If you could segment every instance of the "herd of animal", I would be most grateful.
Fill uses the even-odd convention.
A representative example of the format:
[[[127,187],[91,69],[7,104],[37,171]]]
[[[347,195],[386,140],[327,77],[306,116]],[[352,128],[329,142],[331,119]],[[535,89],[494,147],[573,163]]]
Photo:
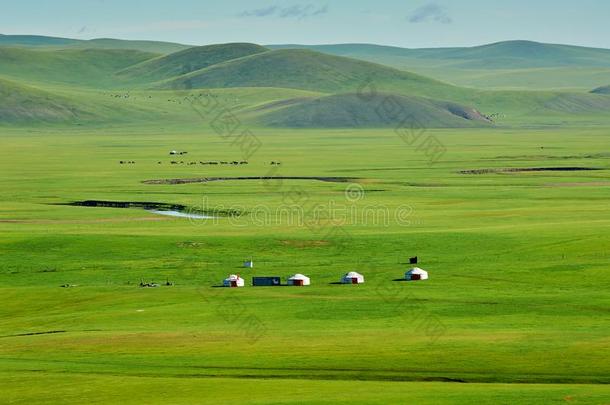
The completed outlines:
[[[174,161],[170,161],[171,165],[201,165],[231,165],[236,166],[243,165],[247,165],[250,163],[246,160],[236,161],[191,161],[187,162],[183,161]],[[179,151],[173,150],[169,152],[169,156],[181,156],[189,154],[187,151]],[[126,161],[122,160],[118,162],[122,165],[125,164],[135,164],[135,161]],[[271,161],[269,165],[281,165],[281,162],[277,161]],[[157,164],[161,165],[163,162],[158,160]]]
[[[247,165],[250,163],[245,160],[240,161],[192,161],[188,162],[180,161],[170,161],[170,165],[198,165],[196,164],[203,165],[232,165],[236,166],[241,165]],[[118,163],[122,165],[125,164],[135,164],[135,161],[126,161],[122,160]],[[273,161],[269,165],[281,165],[281,162]],[[157,164],[161,165],[163,162],[158,160]]]
[[[232,162],[224,161],[201,161],[197,162],[195,161],[185,163],[188,165],[195,165],[199,164],[204,165],[245,165],[249,164],[248,161],[230,161]],[[185,164],[184,160],[179,162],[177,161],[172,161],[169,163],[173,165],[178,164]],[[162,164],[161,160],[160,162],[159,160],[158,164]]]

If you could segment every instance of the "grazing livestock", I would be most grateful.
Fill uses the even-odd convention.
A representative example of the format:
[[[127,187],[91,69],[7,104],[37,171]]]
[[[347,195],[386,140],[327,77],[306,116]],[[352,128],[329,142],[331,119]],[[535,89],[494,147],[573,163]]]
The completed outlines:
[[[144,283],[142,279],[139,285],[139,286],[143,288],[154,288],[159,287],[159,284],[153,282],[151,283]]]

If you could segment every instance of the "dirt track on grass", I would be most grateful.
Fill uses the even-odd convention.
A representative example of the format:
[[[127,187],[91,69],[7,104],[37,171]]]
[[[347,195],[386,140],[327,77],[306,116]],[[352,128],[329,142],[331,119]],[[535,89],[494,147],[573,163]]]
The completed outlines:
[[[508,173],[531,172],[554,172],[587,171],[592,171],[603,170],[599,168],[581,167],[531,167],[527,168],[496,168],[478,169],[462,170],[457,173],[463,174],[474,175],[501,173]]]

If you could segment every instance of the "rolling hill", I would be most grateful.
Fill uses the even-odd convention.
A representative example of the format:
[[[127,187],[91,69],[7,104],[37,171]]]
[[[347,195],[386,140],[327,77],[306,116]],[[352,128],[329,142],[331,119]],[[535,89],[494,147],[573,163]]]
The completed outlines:
[[[328,55],[308,50],[292,50],[288,49],[266,52],[221,63],[160,83],[157,87],[169,89],[252,87],[278,87],[334,93],[356,91],[373,83],[376,89],[398,92],[410,95],[421,95],[431,97],[448,98],[463,90],[429,78],[372,63],[349,58]]]
[[[113,73],[117,71],[157,56],[156,54],[130,50],[115,50],[93,49],[78,50],[74,49],[62,50],[45,50],[26,48],[0,47],[0,75],[10,80],[21,81],[28,83],[49,83],[91,87],[96,88],[121,87]]]
[[[107,38],[100,38],[83,41],[71,45],[71,48],[86,49],[120,49],[163,54],[167,54],[190,48],[193,45],[187,45],[175,43],[154,41],[134,40],[123,40]]]
[[[67,121],[79,118],[93,118],[94,115],[82,110],[79,105],[65,98],[42,90],[0,79],[0,123],[29,123],[48,122]]]
[[[30,35],[6,35],[0,34],[0,46],[15,46],[22,47],[26,46],[31,47],[64,46],[74,45],[80,41],[75,39]]]
[[[37,111],[46,111],[41,101],[50,99],[53,114],[60,116],[76,104],[89,113],[81,116],[83,120],[93,116],[98,123],[106,120],[116,122],[170,120],[191,120],[195,117],[185,111],[183,105],[188,95],[196,94],[200,97],[211,92],[228,91],[225,102],[242,118],[262,125],[296,127],[385,127],[397,124],[380,118],[374,111],[380,106],[365,102],[357,94],[376,95],[376,103],[393,96],[396,106],[427,127],[466,127],[489,125],[484,116],[493,115],[499,124],[519,125],[536,123],[536,117],[544,117],[544,123],[556,122],[560,114],[587,116],[607,114],[610,109],[610,98],[588,92],[492,91],[456,86],[423,76],[383,65],[342,56],[330,55],[307,49],[289,49],[271,50],[255,44],[237,43],[188,48],[168,55],[124,49],[54,49],[47,47],[0,47],[0,78],[13,82],[13,87],[23,85],[16,94],[31,94]],[[4,113],[16,111],[14,102]],[[32,42],[49,40],[37,38],[23,39]],[[199,89],[196,93],[181,90]],[[36,93],[35,88],[48,94]]]
[[[524,41],[506,41],[493,44],[462,48],[444,48],[414,49],[368,44],[304,45],[269,45],[270,49],[309,49],[336,56],[343,56],[377,63],[419,74],[456,85],[491,89],[563,89],[584,91],[607,84],[610,80],[610,50]],[[134,50],[166,55],[187,49],[194,46],[167,42],[122,40],[105,38],[89,40],[82,40],[31,35],[0,35],[0,46],[24,47],[38,49],[111,49]]]
[[[422,50],[421,56],[431,58],[447,59],[459,61],[459,66],[470,68],[492,68],[496,69],[517,68],[531,68],[567,66],[610,67],[610,50],[563,45],[547,44],[529,41],[508,41],[492,44],[469,48],[465,48],[433,50]]]
[[[407,97],[380,93],[379,97],[389,101],[391,97],[391,109],[386,109],[363,96],[354,93],[326,96],[314,99],[296,100],[285,107],[263,115],[260,120],[265,125],[275,127],[314,128],[327,128],[390,127],[395,128],[401,125],[420,128],[468,127],[487,126],[492,123],[477,110],[453,103],[437,101],[419,97]]]
[[[189,48],[178,52],[152,59],[130,67],[121,71],[117,75],[121,78],[135,82],[151,82],[164,80],[189,73],[206,68],[213,65],[239,58],[268,51],[268,49],[256,44],[240,43],[223,44]]]
[[[361,93],[390,93],[405,97],[424,97],[436,107],[443,102],[451,102],[501,116],[509,116],[516,120],[520,117],[535,114],[553,114],[558,112],[572,114],[597,114],[608,110],[607,100],[588,93],[516,91],[488,91],[454,86],[422,76],[381,65],[345,57],[335,56],[304,49],[284,49],[261,53],[221,63],[153,85],[154,88],[181,90],[186,89],[254,88],[261,87],[287,88],[314,91],[328,94]],[[343,117],[346,111],[358,111],[366,116],[367,112],[350,97],[344,96],[325,100],[322,104]],[[410,107],[426,112],[422,120],[430,126],[447,126],[453,123],[463,126],[463,122],[452,120],[447,116],[428,114],[429,110],[420,104],[414,107],[414,99],[401,100]],[[301,112],[317,119],[311,125],[319,127],[321,122],[336,126],[335,122],[322,117],[316,109],[317,103],[309,102],[290,107],[296,109],[305,109]],[[285,118],[273,116],[263,122],[292,126],[302,126],[293,115]],[[348,125],[353,125],[354,119],[336,119]],[[376,122],[373,116],[361,120],[372,125]],[[287,100],[287,104],[293,104],[291,100]],[[285,113],[292,111],[286,108]],[[338,105],[346,102],[345,106]]]
[[[482,88],[545,89],[572,88],[586,89],[607,83],[610,79],[610,50],[563,45],[546,44],[529,41],[507,41],[482,46],[457,48],[408,49],[404,48],[366,44],[309,45],[268,45],[272,49],[309,49],[333,55],[350,57],[382,64],[432,77],[455,84]]]
[[[290,49],[303,48],[334,55],[352,57],[392,65],[402,58],[407,62],[411,59],[416,59],[451,63],[453,67],[472,68],[492,68],[496,69],[550,67],[569,66],[610,67],[610,50],[565,45],[547,44],[530,41],[506,41],[481,46],[458,48],[439,48],[413,49],[365,44],[309,45],[268,45],[272,49]]]
[[[164,54],[168,54],[189,48],[192,46],[168,42],[132,40],[124,40],[103,38],[88,40],[81,40],[73,39],[31,35],[4,35],[0,34],[0,46],[29,47],[60,49],[78,48],[79,49],[125,49]]]
[[[596,94],[610,95],[610,85],[606,86],[599,87],[591,91],[591,93]]]
[[[610,98],[602,96],[601,94],[589,95],[591,94],[574,94],[562,93],[564,94],[559,94],[545,103],[544,106],[547,110],[570,114],[606,113],[606,114],[610,113]]]

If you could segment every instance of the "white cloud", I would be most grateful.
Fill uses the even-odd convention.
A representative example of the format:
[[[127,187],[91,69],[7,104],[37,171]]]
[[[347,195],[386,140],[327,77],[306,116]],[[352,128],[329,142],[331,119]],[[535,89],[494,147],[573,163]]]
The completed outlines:
[[[453,22],[452,18],[448,14],[444,7],[438,4],[434,3],[430,3],[416,9],[408,18],[410,23],[420,23],[429,21],[433,21],[445,24],[449,24]]]

